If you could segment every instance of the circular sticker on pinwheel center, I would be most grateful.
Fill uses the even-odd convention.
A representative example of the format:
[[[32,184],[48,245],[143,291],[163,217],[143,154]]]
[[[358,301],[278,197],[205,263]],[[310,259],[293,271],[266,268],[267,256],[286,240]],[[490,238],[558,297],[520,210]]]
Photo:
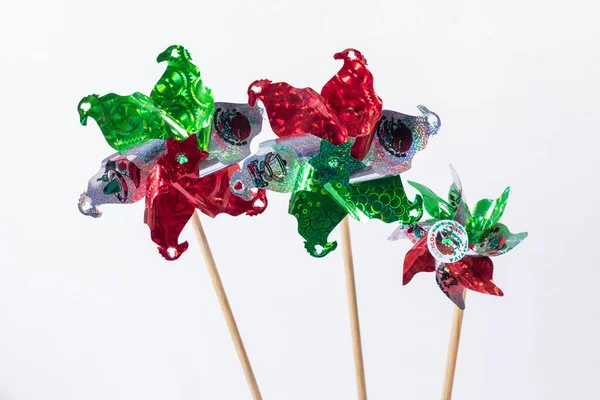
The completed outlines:
[[[452,263],[460,260],[466,255],[468,248],[468,236],[466,231],[462,225],[455,221],[451,220],[441,220],[434,224],[429,231],[427,237],[427,245],[430,252],[434,258],[441,262],[448,263]]]

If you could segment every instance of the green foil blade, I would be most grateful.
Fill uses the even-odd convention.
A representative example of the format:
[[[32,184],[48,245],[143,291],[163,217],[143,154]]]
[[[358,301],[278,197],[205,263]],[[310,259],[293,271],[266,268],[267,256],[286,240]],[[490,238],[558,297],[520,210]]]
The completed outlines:
[[[337,242],[328,240],[328,236],[346,215],[346,211],[341,207],[337,203],[329,194],[325,189],[321,188],[314,191],[309,191],[301,190],[293,193],[290,202],[290,213],[298,220],[298,232],[305,240],[305,248],[313,257],[323,257],[332,251],[337,247]]]
[[[486,199],[480,200],[475,206],[472,212],[471,218],[467,222],[465,228],[469,236],[469,243],[473,245],[477,245],[486,237],[493,227],[497,225],[504,212],[507,202],[510,190],[510,187],[507,187],[500,197],[496,200]]]
[[[191,55],[183,46],[174,45],[169,47],[157,57],[157,62],[167,62],[167,68],[151,92],[150,98],[189,134],[197,134],[199,149],[206,151],[209,145],[214,111],[214,100],[211,90],[203,84],[199,68],[191,62]]]
[[[103,96],[93,95],[86,96],[80,101],[78,108],[81,125],[87,125],[88,118],[94,119],[97,123],[109,145],[117,151],[123,151],[136,146],[151,139],[165,139],[174,137],[181,139],[185,137],[173,127],[162,111],[158,109],[152,100],[144,94],[137,92],[127,96],[122,96],[112,93]]]
[[[438,196],[430,189],[424,185],[409,180],[408,183],[420,192],[423,197],[424,208],[430,216],[437,220],[453,219],[452,218],[456,211],[450,204]]]
[[[411,225],[420,220],[423,214],[423,199],[417,195],[414,202],[409,201],[403,186],[400,176],[396,175],[359,183],[351,184],[348,189],[350,204],[356,209],[349,213],[352,215],[356,214],[360,215],[359,220],[372,219],[379,219],[386,223],[399,222],[406,225]]]
[[[487,236],[482,239],[482,242],[473,247],[473,250],[482,255],[487,256],[497,256],[505,254],[514,248],[524,240],[528,235],[527,231],[515,234],[511,233],[505,225],[500,223],[491,229]]]

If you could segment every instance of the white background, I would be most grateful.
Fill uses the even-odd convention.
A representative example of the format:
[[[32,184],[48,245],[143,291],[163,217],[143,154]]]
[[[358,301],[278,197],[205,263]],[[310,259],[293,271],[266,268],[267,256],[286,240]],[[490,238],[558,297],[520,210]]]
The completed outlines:
[[[598,399],[600,325],[598,307],[598,205],[599,41],[598,6],[582,1],[312,1],[234,2],[18,1],[0,5],[1,128],[0,267],[0,400],[99,400],[250,399],[246,384],[191,227],[181,235],[191,248],[177,263],[162,261],[143,222],[143,202],[128,206],[107,206],[98,221],[80,215],[75,204],[103,158],[112,153],[94,122],[81,128],[75,106],[85,94],[149,92],[165,68],[154,60],[167,46],[178,42],[189,49],[218,101],[245,102],[248,83],[261,77],[319,89],[342,65],[331,56],[347,47],[359,48],[367,58],[385,108],[413,114],[420,103],[441,115],[442,129],[402,177],[424,183],[443,194],[450,183],[449,162],[459,171],[470,203],[500,194],[509,184],[513,190],[503,220],[513,231],[529,231],[530,237],[511,253],[496,259],[495,281],[507,295],[501,298],[471,293],[468,297],[455,385],[455,399]],[[356,396],[341,250],[319,260],[306,254],[293,217],[287,214],[287,195],[270,194],[268,211],[256,218],[221,216],[203,221],[265,399],[348,400]],[[453,306],[437,288],[433,274],[419,274],[406,288],[401,285],[402,259],[410,244],[385,240],[395,227],[376,221],[364,224],[351,222],[369,399],[439,399]],[[257,142],[273,137],[267,125]]]

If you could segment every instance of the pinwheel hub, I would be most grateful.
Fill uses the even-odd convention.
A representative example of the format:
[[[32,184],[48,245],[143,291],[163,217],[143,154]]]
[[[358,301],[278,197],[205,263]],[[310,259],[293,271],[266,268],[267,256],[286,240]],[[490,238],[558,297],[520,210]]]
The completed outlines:
[[[441,263],[453,263],[462,259],[466,254],[468,250],[468,235],[464,227],[458,222],[451,220],[442,220],[435,223],[431,228],[427,236],[427,246],[432,256]]]

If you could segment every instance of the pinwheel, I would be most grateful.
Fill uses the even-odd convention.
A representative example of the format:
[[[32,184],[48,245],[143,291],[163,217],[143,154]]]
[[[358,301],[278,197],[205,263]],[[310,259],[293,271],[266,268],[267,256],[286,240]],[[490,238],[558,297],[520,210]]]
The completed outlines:
[[[158,245],[159,252],[166,260],[176,260],[188,248],[188,242],[178,243],[178,236],[196,208],[212,218],[220,213],[256,215],[263,212],[268,202],[263,188],[250,193],[244,201],[233,195],[229,188],[230,176],[239,169],[237,163],[250,154],[250,141],[261,131],[262,119],[259,109],[243,104],[215,103],[210,89],[203,84],[199,70],[191,61],[190,53],[181,46],[173,45],[158,56],[157,62],[167,62],[166,70],[148,96],[138,92],[128,96],[109,94],[104,96],[90,95],[83,98],[78,107],[81,124],[86,125],[89,117],[97,122],[108,144],[119,152],[103,160],[100,171],[90,179],[87,191],[80,196],[79,208],[82,213],[95,217],[102,216],[98,206],[105,203],[128,204],[146,198],[145,222],[150,226],[152,240]],[[195,145],[190,141],[192,137],[196,139]],[[185,181],[185,186],[178,182]]]
[[[402,182],[398,174],[409,169],[415,153],[425,147],[430,136],[439,132],[440,118],[425,107],[419,106],[422,116],[414,117],[382,109],[382,101],[374,90],[374,79],[361,52],[354,49],[347,49],[334,55],[334,59],[343,60],[343,66],[324,86],[320,94],[311,88],[296,88],[284,82],[274,83],[267,79],[256,80],[248,87],[248,103],[252,106],[261,101],[272,129],[279,139],[263,143],[256,154],[246,159],[241,170],[232,176],[231,189],[241,197],[248,198],[250,189],[257,188],[291,193],[289,212],[298,220],[298,231],[303,238],[306,250],[314,257],[324,257],[337,247],[337,242],[328,240],[329,233],[341,222],[348,296],[351,319],[359,399],[366,399],[366,393],[350,238],[348,216],[360,220],[379,219],[388,223],[414,224],[422,217],[422,199],[419,195],[412,201],[407,198]]]
[[[527,232],[514,234],[504,225],[499,222],[507,203],[510,188],[506,188],[500,197],[495,200],[486,199],[478,201],[471,213],[464,199],[460,179],[452,168],[454,181],[449,190],[448,201],[441,198],[424,185],[409,181],[423,196],[425,209],[432,219],[420,224],[400,226],[390,237],[391,241],[406,236],[414,243],[413,249],[409,250],[404,259],[403,285],[407,285],[418,272],[434,272],[437,283],[444,294],[461,309],[465,308],[463,293],[466,289],[503,297],[503,293],[493,281],[493,263],[491,257],[502,255],[513,249],[527,237]]]
[[[104,159],[99,172],[89,180],[87,191],[80,196],[79,208],[82,213],[94,217],[102,216],[98,205],[111,203],[130,204],[145,198],[144,222],[149,226],[152,240],[158,245],[159,252],[166,260],[177,260],[188,247],[188,242],[179,243],[179,234],[192,216],[201,248],[254,399],[260,399],[261,395],[207,240],[199,218],[194,214],[196,209],[211,217],[224,213],[234,216],[245,214],[252,216],[262,213],[268,205],[265,190],[261,188],[248,192],[246,198],[237,197],[230,188],[231,176],[240,170],[238,163],[250,154],[250,141],[261,131],[262,121],[260,110],[245,104],[215,103],[210,89],[204,85],[198,68],[192,63],[190,53],[181,46],[171,46],[158,56],[157,61],[167,63],[166,70],[148,96],[138,92],[123,97],[112,93],[104,96],[92,95],[83,98],[78,105],[81,124],[86,125],[90,117],[96,121],[108,144],[119,152]]]
[[[494,267],[491,257],[502,255],[513,249],[527,237],[527,232],[513,234],[500,220],[506,207],[510,188],[506,188],[500,197],[494,200],[486,199],[478,201],[471,212],[467,205],[460,180],[454,169],[450,166],[454,181],[450,187],[447,201],[438,196],[426,186],[413,182],[408,182],[421,193],[424,199],[424,206],[431,219],[418,224],[399,226],[390,237],[390,241],[405,237],[414,244],[404,257],[403,285],[408,284],[416,273],[423,272],[435,272],[436,281],[440,289],[456,306],[453,317],[443,389],[443,400],[451,399],[461,331],[466,289],[490,295],[503,296],[503,292],[497,287],[493,280]]]

